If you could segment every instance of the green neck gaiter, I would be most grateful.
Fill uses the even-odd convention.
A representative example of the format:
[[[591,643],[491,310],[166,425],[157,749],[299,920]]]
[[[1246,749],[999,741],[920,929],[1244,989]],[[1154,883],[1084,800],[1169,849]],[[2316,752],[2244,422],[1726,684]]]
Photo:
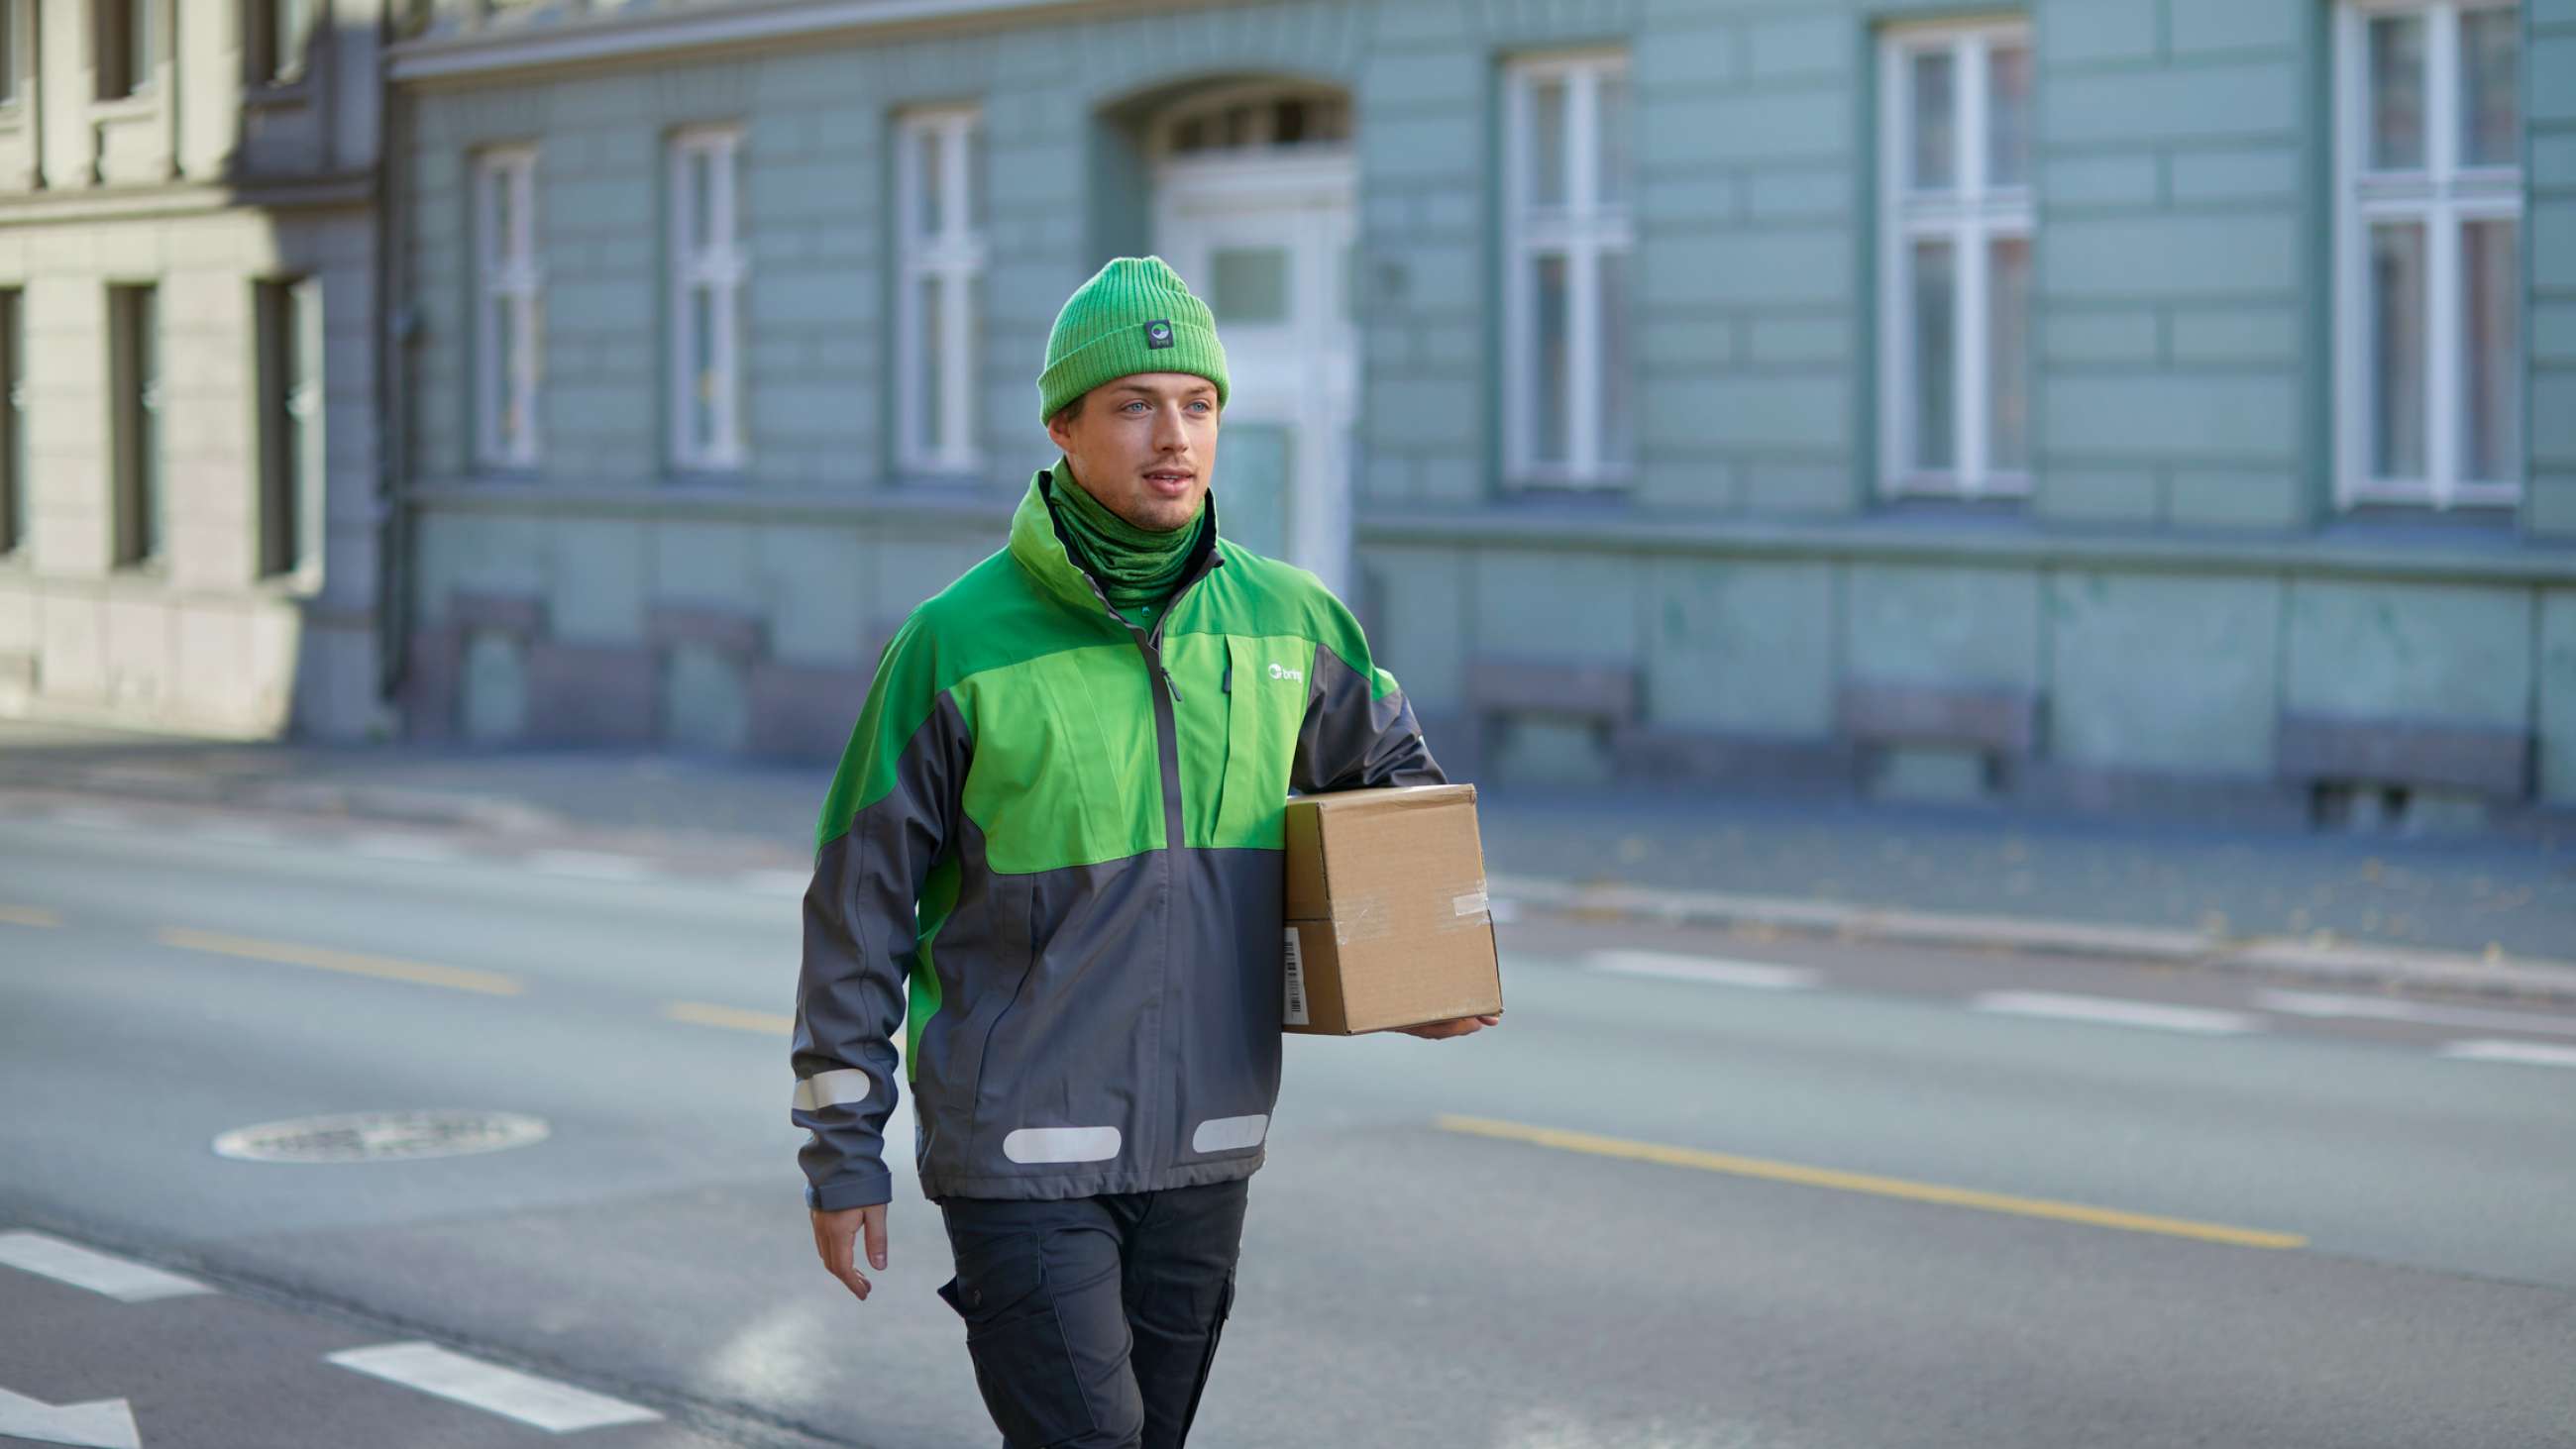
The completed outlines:
[[[1191,524],[1168,532],[1154,532],[1133,525],[1102,504],[1073,478],[1068,463],[1060,462],[1052,471],[1048,495],[1055,514],[1075,552],[1075,562],[1095,576],[1112,606],[1122,611],[1159,603],[1173,591],[1189,563],[1208,516],[1204,501]]]

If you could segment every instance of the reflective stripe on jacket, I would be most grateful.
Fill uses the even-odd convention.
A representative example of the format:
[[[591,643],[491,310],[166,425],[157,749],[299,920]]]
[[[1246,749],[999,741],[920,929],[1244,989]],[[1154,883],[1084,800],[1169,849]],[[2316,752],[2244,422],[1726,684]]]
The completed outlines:
[[[1446,782],[1394,677],[1374,664],[1358,621],[1313,574],[1221,540],[1213,523],[1162,617],[1146,630],[1124,622],[1067,552],[1045,497],[1059,483],[1041,470],[1014,514],[1009,543],[914,611],[886,647],[819,820],[791,1050],[809,1204],[829,1211],[888,1201],[892,1182],[880,1154],[900,1062],[914,1095],[917,1167],[926,1197],[1064,1198],[1230,1180],[1258,1169],[1281,1075],[1282,826],[1287,793]]]

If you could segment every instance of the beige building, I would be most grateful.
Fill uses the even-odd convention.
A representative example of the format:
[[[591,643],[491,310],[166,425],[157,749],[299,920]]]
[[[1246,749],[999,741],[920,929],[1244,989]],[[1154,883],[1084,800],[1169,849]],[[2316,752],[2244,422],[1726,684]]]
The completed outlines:
[[[214,735],[357,737],[379,727],[376,255],[383,0],[0,0],[0,487],[0,716],[77,720]]]

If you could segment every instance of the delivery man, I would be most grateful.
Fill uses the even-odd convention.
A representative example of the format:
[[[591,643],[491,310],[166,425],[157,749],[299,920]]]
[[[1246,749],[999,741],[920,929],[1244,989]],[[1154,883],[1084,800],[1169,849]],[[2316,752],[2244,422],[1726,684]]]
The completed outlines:
[[[832,1274],[865,1300],[852,1239],[886,1269],[884,1123],[909,1082],[921,1188],[942,1210],[956,1275],[937,1291],[962,1318],[980,1392],[1009,1449],[1177,1449],[1184,1441],[1230,1308],[1249,1178],[1259,1167],[1280,1079],[1283,1001],[1282,826],[1287,793],[1446,782],[1395,679],[1377,666],[1353,614],[1312,575],[1223,539],[1211,490],[1228,371],[1209,310],[1160,259],[1115,259],[1071,295],[1054,324],[1037,390],[1058,463],[1034,474],[1002,548],[913,611],[886,648],[821,814],[791,1048],[815,1245]],[[1500,1024],[1489,1014],[1408,1029],[1437,1040]]]

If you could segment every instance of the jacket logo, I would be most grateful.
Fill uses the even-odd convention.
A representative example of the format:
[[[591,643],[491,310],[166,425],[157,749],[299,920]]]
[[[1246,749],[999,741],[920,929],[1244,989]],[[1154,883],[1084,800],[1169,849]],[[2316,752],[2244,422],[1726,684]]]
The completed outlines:
[[[1304,676],[1301,670],[1288,668],[1275,662],[1269,665],[1269,676],[1275,680],[1303,682]]]

